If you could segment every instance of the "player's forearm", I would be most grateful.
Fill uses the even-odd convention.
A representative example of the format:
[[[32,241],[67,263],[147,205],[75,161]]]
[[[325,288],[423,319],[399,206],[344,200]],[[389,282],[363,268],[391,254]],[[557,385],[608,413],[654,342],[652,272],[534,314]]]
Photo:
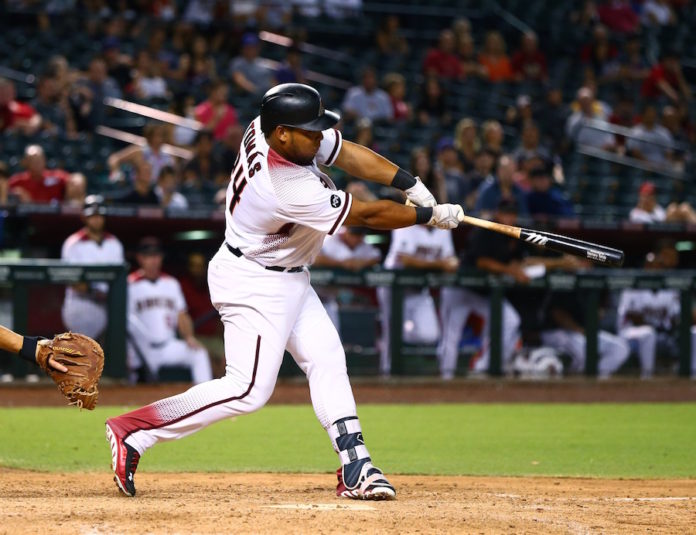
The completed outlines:
[[[181,338],[186,339],[190,338],[194,336],[194,332],[193,321],[188,313],[183,312],[179,314],[178,321],[178,328]]]
[[[406,206],[389,200],[385,200],[369,202],[361,202],[354,199],[348,216],[344,224],[347,226],[364,226],[375,229],[388,230],[402,228],[414,225],[418,222],[418,210],[422,210],[421,223],[426,223],[432,215],[432,209],[424,208],[415,208]],[[430,215],[425,220],[426,211],[429,211]]]
[[[438,270],[442,269],[442,260],[428,260],[408,255],[403,254],[399,255],[399,259],[405,268],[409,268],[429,270]]]
[[[3,326],[0,326],[0,349],[13,353],[19,353],[23,343],[23,336],[20,335],[8,329]]]
[[[396,173],[399,168],[397,165],[368,148],[349,141],[344,141],[335,165],[355,177],[385,185],[391,185]]]

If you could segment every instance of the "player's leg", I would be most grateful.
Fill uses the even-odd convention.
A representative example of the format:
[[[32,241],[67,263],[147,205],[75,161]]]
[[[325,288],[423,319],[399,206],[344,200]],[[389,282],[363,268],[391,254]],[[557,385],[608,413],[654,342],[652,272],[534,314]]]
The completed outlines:
[[[379,362],[379,373],[383,376],[389,376],[391,371],[391,352],[390,344],[391,312],[391,298],[392,292],[391,288],[385,287],[378,287],[376,291],[377,298],[380,310],[380,316],[381,334],[379,342],[380,361]]]
[[[178,366],[187,368],[191,371],[192,383],[197,384],[209,381],[213,378],[211,365],[208,353],[204,347],[192,348],[183,340],[175,339],[165,345],[160,351],[161,357],[159,360],[160,367],[165,366]]]
[[[519,339],[520,318],[515,308],[505,299],[502,304],[501,348],[502,352],[502,365],[510,362]],[[472,292],[472,298],[471,302],[476,313],[482,317],[484,321],[484,334],[482,342],[482,349],[481,354],[474,364],[473,371],[483,373],[487,372],[490,366],[490,303],[487,298],[482,297]]]
[[[97,339],[101,336],[106,326],[107,320],[107,314],[105,306],[95,303],[89,299],[85,299],[74,296],[67,296],[62,308],[62,316],[63,322],[68,330],[84,334],[92,338]]]
[[[628,342],[630,348],[635,346],[640,361],[641,369],[641,377],[648,378],[653,376],[656,358],[657,336],[654,327],[647,325],[633,326],[622,329],[618,335]]]
[[[440,295],[440,312],[442,324],[442,335],[437,350],[437,355],[441,377],[446,380],[454,377],[457,366],[459,347],[464,327],[471,311],[467,298],[467,291],[459,288],[442,287]]]
[[[315,412],[321,424],[328,433],[334,448],[338,454],[342,465],[337,474],[339,479],[337,494],[344,497],[367,499],[387,499],[395,497],[395,492],[380,470],[372,465],[371,458],[364,441],[347,372],[345,354],[337,332],[314,290],[308,287],[306,299],[288,339],[287,349],[308,378],[311,397]]]
[[[585,366],[585,357],[586,339],[584,334],[564,329],[543,330],[541,334],[542,343],[547,346],[551,347],[564,354],[568,355],[571,359],[568,371],[572,373],[583,373]]]
[[[600,331],[598,334],[598,352],[599,356],[598,369],[598,377],[605,378],[616,372],[628,358],[630,354],[630,349],[627,341],[618,336],[606,331]]]

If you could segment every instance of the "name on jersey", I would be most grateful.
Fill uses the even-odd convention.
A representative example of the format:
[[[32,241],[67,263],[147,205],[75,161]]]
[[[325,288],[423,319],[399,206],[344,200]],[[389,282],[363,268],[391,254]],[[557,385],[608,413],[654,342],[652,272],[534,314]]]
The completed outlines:
[[[156,308],[164,308],[172,310],[176,309],[174,300],[168,298],[156,297],[144,299],[136,301],[136,309],[138,313],[151,309]]]
[[[247,156],[248,177],[252,178],[256,172],[260,171],[262,167],[261,161],[255,161],[258,157],[262,156],[260,152],[257,151],[253,152],[256,148],[256,136],[255,125],[252,121],[246,132],[243,140],[245,152]]]

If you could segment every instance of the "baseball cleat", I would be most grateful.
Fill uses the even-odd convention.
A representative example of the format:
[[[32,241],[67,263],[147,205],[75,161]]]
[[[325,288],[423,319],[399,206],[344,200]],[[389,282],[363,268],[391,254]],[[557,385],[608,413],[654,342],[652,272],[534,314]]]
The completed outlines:
[[[114,431],[115,427],[109,418],[106,423],[106,437],[110,444],[112,456],[112,469],[114,472],[114,480],[121,492],[130,497],[134,497],[136,493],[134,482],[134,475],[136,471],[140,457],[140,454],[131,446],[125,443]]]
[[[343,467],[339,468],[337,474],[338,483],[336,492],[338,497],[367,500],[391,500],[395,498],[396,494],[394,487],[388,481],[380,469],[374,466],[368,461],[363,465],[356,485],[350,488],[346,486],[343,476]]]

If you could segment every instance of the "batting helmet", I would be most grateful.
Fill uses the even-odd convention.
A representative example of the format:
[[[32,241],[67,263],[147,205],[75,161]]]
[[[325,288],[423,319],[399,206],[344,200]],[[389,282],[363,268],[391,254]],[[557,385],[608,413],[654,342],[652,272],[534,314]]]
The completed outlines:
[[[276,126],[283,125],[311,131],[321,131],[331,127],[340,120],[340,116],[333,112],[324,110],[320,95],[317,90],[307,85],[295,83],[289,83],[276,86],[269,90],[263,97],[260,114],[261,120],[261,128],[264,134],[268,134],[274,130]]]

